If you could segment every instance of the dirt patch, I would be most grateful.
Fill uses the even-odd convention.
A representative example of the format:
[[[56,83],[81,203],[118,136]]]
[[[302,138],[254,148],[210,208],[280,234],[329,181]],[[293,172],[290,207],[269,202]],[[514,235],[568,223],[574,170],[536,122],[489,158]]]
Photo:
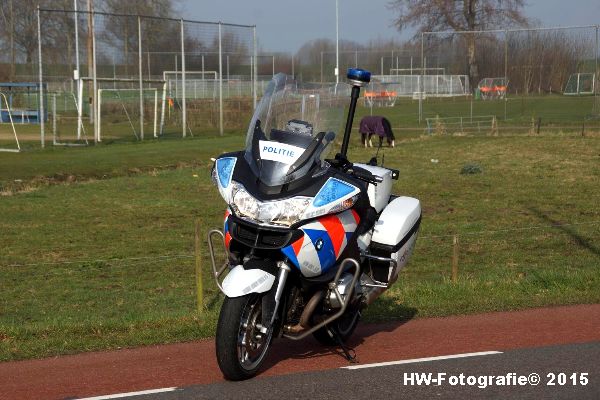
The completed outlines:
[[[143,167],[134,167],[119,171],[115,171],[103,174],[78,175],[62,173],[45,176],[39,176],[29,180],[23,180],[19,179],[8,182],[0,182],[0,196],[12,196],[25,193],[30,193],[38,190],[41,188],[56,185],[65,185],[96,182],[95,181],[120,177],[125,176],[133,176],[147,174],[152,176],[156,176],[162,171],[177,170],[187,168],[197,168],[203,166],[201,162],[193,162],[189,163],[183,162],[179,162],[176,164],[159,166]]]

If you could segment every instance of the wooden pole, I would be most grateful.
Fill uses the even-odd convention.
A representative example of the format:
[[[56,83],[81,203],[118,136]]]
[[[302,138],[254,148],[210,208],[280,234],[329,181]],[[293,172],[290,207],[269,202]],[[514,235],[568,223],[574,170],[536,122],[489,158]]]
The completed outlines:
[[[459,237],[458,235],[454,235],[453,240],[453,246],[452,267],[452,282],[456,284],[458,277],[458,269],[459,247]]]
[[[203,307],[204,303],[203,294],[203,279],[202,275],[201,246],[201,220],[197,219],[195,223],[195,272],[196,276],[197,296],[197,311],[202,312]]]

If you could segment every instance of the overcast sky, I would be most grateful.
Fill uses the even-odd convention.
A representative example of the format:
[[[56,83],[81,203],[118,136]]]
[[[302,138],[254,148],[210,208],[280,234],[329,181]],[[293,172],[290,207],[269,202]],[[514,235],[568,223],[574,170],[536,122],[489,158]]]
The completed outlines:
[[[181,11],[186,19],[227,22],[252,25],[256,24],[260,44],[264,51],[295,51],[308,40],[327,37],[335,41],[335,0],[224,0],[216,1],[194,0],[180,0]],[[379,37],[405,39],[409,34],[405,33],[401,35],[392,26],[394,14],[386,6],[388,0],[339,0],[340,38],[363,42]],[[529,0],[524,13],[537,20],[541,26],[556,26],[600,24],[600,0]]]

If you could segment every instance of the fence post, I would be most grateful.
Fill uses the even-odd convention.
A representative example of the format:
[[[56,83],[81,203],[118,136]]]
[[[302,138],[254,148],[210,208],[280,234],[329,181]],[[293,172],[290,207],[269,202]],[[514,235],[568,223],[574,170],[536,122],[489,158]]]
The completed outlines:
[[[506,89],[504,96],[504,120],[508,119],[507,118],[507,109],[508,85],[509,81],[508,76],[508,42],[509,38],[508,34],[508,30],[505,30],[505,38],[504,59],[505,63],[504,68],[505,81]]]
[[[44,118],[45,112],[44,101],[43,80],[42,57],[41,25],[40,18],[40,8],[38,4],[37,9],[37,19],[38,41],[38,51],[39,57],[38,61],[39,75],[39,98],[38,103],[39,113],[40,133],[41,147],[44,148],[45,146],[45,127]]]
[[[452,267],[452,282],[456,284],[458,277],[458,269],[459,247],[459,237],[458,235],[454,235],[453,240],[453,246]]]
[[[182,137],[185,138],[187,133],[187,119],[186,96],[186,67],[185,56],[184,33],[184,23],[183,19],[180,19],[181,43],[181,55],[182,87]]]
[[[199,217],[195,223],[195,264],[195,272],[197,291],[197,311],[202,312],[204,302],[203,295],[203,278],[202,273],[201,250],[201,221]]]
[[[419,124],[421,124],[423,115],[423,103],[422,99],[423,95],[423,86],[424,64],[424,34],[425,33],[421,32],[421,72],[419,82],[419,93],[420,91],[419,100],[419,105],[418,110],[419,114],[418,121],[419,119]]]
[[[53,93],[52,98],[53,99],[52,106],[52,121],[53,141],[53,145],[57,144],[56,143],[57,129],[56,107],[56,93]]]
[[[80,69],[79,46],[78,21],[78,7],[77,5],[78,1],[74,0],[74,18],[75,40],[76,69],[77,73],[74,73],[74,79],[76,79],[77,87],[77,104],[80,104],[81,102],[79,97],[83,94],[79,90],[79,80],[81,76]],[[81,139],[81,116],[79,110],[78,111],[77,141]]]
[[[95,16],[93,8],[91,11],[91,19],[89,20],[91,24],[91,28],[90,28],[92,35],[91,34],[92,48],[92,64],[93,84],[92,105],[90,108],[91,112],[90,113],[93,119],[95,140],[95,144],[101,142],[100,131],[99,125],[97,123],[97,118],[98,110],[96,109],[98,97],[97,96],[98,87],[97,80],[97,66],[96,47],[95,24]]]
[[[219,132],[222,137],[223,135],[223,98],[222,93],[223,89],[222,84],[223,84],[222,79],[222,24],[220,21],[218,24],[218,30],[219,36],[218,40],[219,58]]]
[[[138,26],[138,62],[139,84],[139,94],[140,124],[140,137],[143,142],[144,139],[144,110],[143,87],[143,78],[142,55],[141,17],[138,14],[137,18]]]
[[[254,62],[252,67],[253,69],[253,109],[256,109],[257,101],[257,70],[258,72],[257,63],[258,62],[257,55],[257,42],[256,29],[256,25],[254,25],[253,30],[253,52]]]
[[[600,45],[599,30],[600,26],[596,24],[595,29],[595,70],[594,93],[595,105],[594,103],[596,113],[600,113],[600,105],[598,99],[598,85],[600,82],[600,72],[598,62],[600,56],[599,51],[600,53]]]

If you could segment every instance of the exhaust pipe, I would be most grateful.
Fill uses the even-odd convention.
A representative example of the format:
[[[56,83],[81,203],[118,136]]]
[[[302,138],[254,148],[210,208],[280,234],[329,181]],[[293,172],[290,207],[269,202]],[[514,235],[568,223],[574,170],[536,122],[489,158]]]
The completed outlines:
[[[293,334],[297,334],[310,327],[310,320],[317,306],[323,298],[325,292],[322,290],[314,293],[302,312],[299,323],[295,325],[288,325],[285,327],[285,331]]]

